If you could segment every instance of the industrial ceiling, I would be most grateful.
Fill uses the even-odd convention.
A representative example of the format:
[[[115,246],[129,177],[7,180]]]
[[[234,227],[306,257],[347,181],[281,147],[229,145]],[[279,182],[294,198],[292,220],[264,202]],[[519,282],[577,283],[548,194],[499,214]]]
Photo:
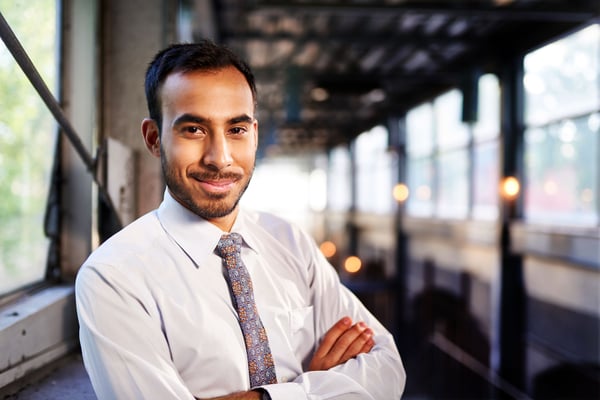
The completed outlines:
[[[294,153],[326,149],[349,141],[362,132],[453,86],[461,87],[469,78],[485,72],[498,72],[501,65],[512,62],[515,57],[589,22],[597,22],[600,14],[600,0],[486,0],[472,1],[360,0],[287,1],[249,0],[216,0],[212,5],[217,40],[227,45],[246,58],[256,75],[259,97],[259,116],[264,147],[275,153]],[[201,26],[194,35],[202,36]]]

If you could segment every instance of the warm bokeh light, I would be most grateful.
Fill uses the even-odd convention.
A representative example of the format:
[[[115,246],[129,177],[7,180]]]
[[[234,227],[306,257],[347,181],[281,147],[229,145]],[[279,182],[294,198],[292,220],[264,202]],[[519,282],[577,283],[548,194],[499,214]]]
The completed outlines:
[[[393,195],[394,199],[398,202],[403,202],[407,200],[409,196],[409,191],[408,186],[402,183],[399,183],[394,186],[393,191]]]
[[[320,248],[321,251],[325,257],[329,258],[336,254],[336,250],[337,252],[336,246],[333,242],[329,241],[324,241],[326,242],[321,243]]]
[[[501,188],[501,193],[503,197],[508,198],[513,198],[517,196],[520,190],[520,183],[516,178],[511,176],[512,177],[507,177],[502,181]]]
[[[355,256],[350,256],[345,260],[344,264],[344,268],[347,272],[352,273],[354,273],[358,272],[361,268],[362,264],[362,262],[359,257]]]
[[[310,93],[311,97],[314,101],[321,102],[325,101],[329,98],[329,94],[327,90],[323,88],[319,87],[316,87],[312,89]]]

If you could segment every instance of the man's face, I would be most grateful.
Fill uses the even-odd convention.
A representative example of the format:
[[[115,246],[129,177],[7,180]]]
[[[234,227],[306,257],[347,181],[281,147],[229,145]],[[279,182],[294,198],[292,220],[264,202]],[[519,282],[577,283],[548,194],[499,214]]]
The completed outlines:
[[[254,117],[254,104],[251,90],[243,75],[236,68],[230,67],[218,71],[202,72],[176,73],[168,76],[160,91],[163,118],[160,145],[162,170],[167,185],[174,198],[184,206],[198,215],[214,223],[224,230],[229,230],[237,214],[237,204],[249,183],[254,169],[258,129],[257,122]]]

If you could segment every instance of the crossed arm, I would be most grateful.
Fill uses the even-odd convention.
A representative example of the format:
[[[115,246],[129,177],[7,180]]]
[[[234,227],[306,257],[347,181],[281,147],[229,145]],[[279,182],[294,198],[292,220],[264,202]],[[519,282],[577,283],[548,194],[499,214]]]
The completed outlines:
[[[369,352],[374,345],[373,334],[372,330],[363,322],[353,323],[350,317],[344,317],[334,324],[326,333],[322,341],[314,354],[309,366],[309,371],[327,370],[337,365],[343,364],[350,359],[360,354]],[[225,396],[208,399],[197,399],[200,400],[261,400],[261,392],[254,390],[249,391],[233,393],[229,395]]]

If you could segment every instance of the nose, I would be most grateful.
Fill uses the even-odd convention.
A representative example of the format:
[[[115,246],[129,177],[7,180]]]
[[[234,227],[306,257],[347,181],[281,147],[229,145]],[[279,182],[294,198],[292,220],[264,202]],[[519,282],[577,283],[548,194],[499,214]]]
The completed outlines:
[[[232,156],[230,151],[230,147],[224,134],[216,134],[211,136],[207,142],[202,159],[203,164],[208,167],[215,170],[220,170],[231,165],[233,161]]]

